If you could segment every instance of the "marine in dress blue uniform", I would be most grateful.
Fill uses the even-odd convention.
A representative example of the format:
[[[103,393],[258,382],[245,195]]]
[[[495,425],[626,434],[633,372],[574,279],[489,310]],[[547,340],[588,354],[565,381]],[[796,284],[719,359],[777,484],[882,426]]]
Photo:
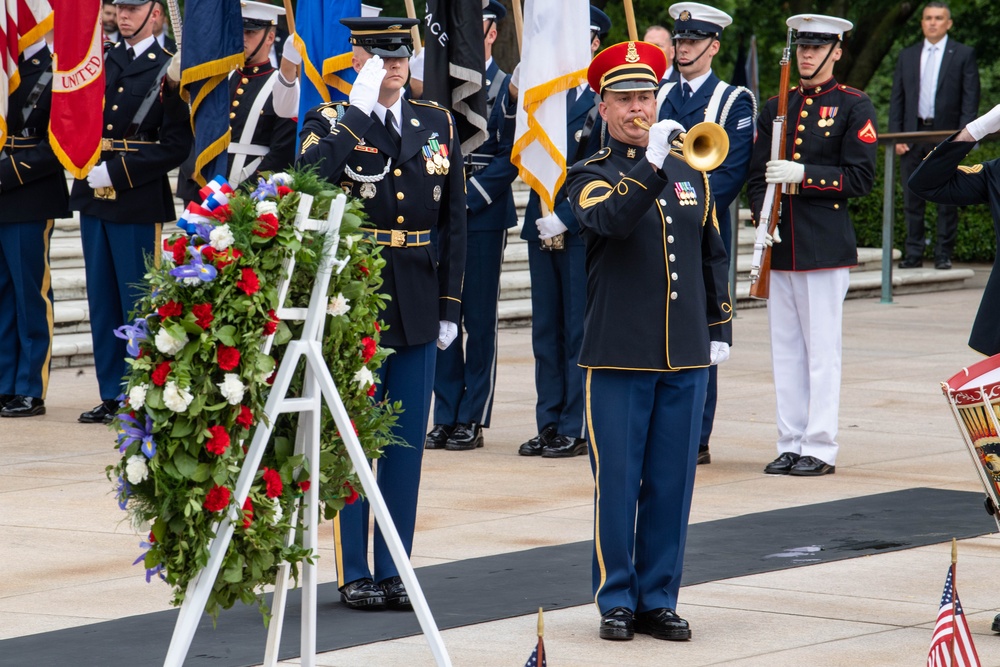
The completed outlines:
[[[520,446],[519,455],[553,458],[571,457],[586,454],[584,412],[583,375],[578,366],[578,357],[583,338],[583,326],[586,297],[586,276],[584,243],[566,191],[564,187],[556,194],[554,211],[548,216],[542,216],[540,199],[534,191],[530,194],[520,237],[527,241],[531,287],[532,319],[532,348],[535,361],[536,419],[538,434]],[[586,83],[567,93],[567,165],[595,152],[600,146],[601,129],[597,108],[598,96]],[[600,40],[611,28],[611,20],[596,7],[591,6],[591,52],[599,48]],[[554,239],[541,239],[538,223],[553,215],[566,229]]]
[[[53,311],[49,261],[49,248],[54,218],[68,217],[68,195],[64,173],[48,141],[48,132],[52,90],[52,56],[43,40],[26,48],[19,58],[20,85],[8,99],[8,138],[0,148],[0,417],[23,417],[45,414],[44,400],[48,385],[53,329]]]
[[[840,40],[853,25],[844,19],[811,14],[792,17],[786,23],[796,31],[795,41],[800,83],[789,94],[785,159],[771,160],[772,123],[777,111],[777,97],[768,101],[758,119],[748,190],[754,217],[758,221],[768,183],[784,186],[778,230],[781,241],[773,244],[768,307],[776,398],[777,444],[778,458],[764,468],[766,473],[811,476],[835,473],[840,388],[843,301],[849,286],[849,269],[857,264],[857,243],[847,206],[849,198],[867,195],[874,182],[877,134],[874,106],[862,91],[837,83],[832,68],[841,55]]]
[[[569,197],[586,244],[587,284],[586,324],[579,362],[586,371],[586,408],[592,467],[595,479],[595,535],[593,569],[594,598],[602,615],[600,638],[630,640],[637,631],[662,639],[685,640],[692,636],[688,624],[676,611],[709,365],[728,358],[732,310],[728,287],[727,255],[719,231],[708,175],[692,168],[669,147],[671,129],[681,127],[671,119],[658,122],[647,134],[632,123],[636,117],[648,124],[655,117],[655,91],[665,64],[662,52],[650,44],[627,42],[610,47],[593,61],[587,73],[592,87],[602,92],[601,112],[611,137],[606,148],[572,168],[566,180]]]
[[[486,142],[474,152],[465,156],[468,228],[467,262],[462,297],[462,322],[468,337],[463,347],[462,335],[445,350],[438,353],[434,390],[434,426],[424,442],[428,449],[471,450],[484,445],[483,429],[489,427],[496,379],[500,277],[508,229],[518,223],[510,184],[517,177],[517,169],[510,161],[515,129],[515,108],[509,104],[508,86],[511,76],[501,70],[491,55],[492,42],[497,38],[496,23],[505,17],[507,10],[496,0],[492,0],[483,11],[486,55],[486,77],[488,122]]]
[[[377,480],[388,509],[408,555],[412,546],[424,438],[430,408],[437,347],[445,348],[457,336],[466,248],[466,197],[460,145],[451,113],[435,104],[404,100],[399,93],[408,75],[407,60],[413,51],[409,28],[416,20],[381,17],[342,20],[352,31],[354,66],[360,72],[351,92],[351,103],[327,103],[309,111],[302,122],[300,165],[315,166],[321,176],[364,201],[369,220],[367,239],[382,246],[382,291],[391,298],[381,316],[387,325],[380,342],[394,351],[381,366],[376,398],[402,402],[403,410],[393,433],[407,444],[387,447],[377,463]],[[373,571],[368,564],[368,500],[346,506],[333,521],[341,601],[355,609],[410,609],[409,599],[378,526],[375,530]]]
[[[732,257],[730,206],[739,195],[747,179],[753,143],[756,103],[750,90],[721,82],[711,69],[712,61],[719,48],[721,32],[733,22],[729,14],[694,1],[671,4],[670,13],[675,20],[673,35],[678,55],[679,80],[664,93],[661,88],[662,104],[658,105],[658,119],[674,119],[688,129],[703,121],[715,122],[725,127],[730,143],[729,152],[724,162],[709,174],[720,228],[727,253]],[[699,463],[710,463],[709,443],[714,423],[718,391],[717,368],[711,367],[709,373],[709,384],[699,446]]]
[[[105,95],[103,144],[100,160],[85,180],[75,180],[70,197],[70,206],[81,213],[81,230],[94,354],[101,404],[79,416],[83,423],[108,423],[116,410],[122,379],[127,369],[125,341],[114,336],[113,331],[127,322],[138,296],[147,258],[159,252],[162,223],[177,218],[167,173],[181,164],[191,149],[192,139],[188,109],[175,87],[162,83],[172,55],[156,44],[150,20],[163,7],[149,0],[116,0],[119,28],[125,39],[105,52]]]

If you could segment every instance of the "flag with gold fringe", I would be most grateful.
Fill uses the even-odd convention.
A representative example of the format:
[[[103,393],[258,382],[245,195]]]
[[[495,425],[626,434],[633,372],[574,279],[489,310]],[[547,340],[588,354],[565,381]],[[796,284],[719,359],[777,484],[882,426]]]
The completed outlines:
[[[297,7],[295,45],[302,57],[302,76],[298,117],[302,119],[308,110],[325,102],[348,99],[356,74],[352,66],[353,51],[349,42],[350,30],[339,22],[341,18],[354,18],[362,15],[361,0],[300,0]]]
[[[53,12],[48,0],[0,0],[0,77],[0,145],[7,140],[7,121],[9,96],[18,88],[20,81],[17,67],[20,53],[28,46],[40,40],[53,26]]]
[[[510,160],[519,168],[520,176],[539,196],[549,210],[553,209],[555,196],[565,179],[567,168],[566,92],[586,81],[586,72],[591,59],[590,9],[588,0],[525,0],[521,62],[530,65],[521,67],[515,139]]]
[[[50,144],[63,167],[78,179],[83,179],[100,158],[103,117],[104,85],[103,34],[101,19],[102,4],[96,1],[64,0],[52,0],[59,19],[55,26],[53,41],[53,63],[52,102],[49,131]]]
[[[181,52],[181,97],[191,105],[191,120],[195,141],[195,166],[193,177],[202,187],[215,174],[226,173],[228,164],[227,150],[231,140],[228,75],[233,70],[244,65],[243,25],[240,0],[186,0],[184,15],[184,37]]]

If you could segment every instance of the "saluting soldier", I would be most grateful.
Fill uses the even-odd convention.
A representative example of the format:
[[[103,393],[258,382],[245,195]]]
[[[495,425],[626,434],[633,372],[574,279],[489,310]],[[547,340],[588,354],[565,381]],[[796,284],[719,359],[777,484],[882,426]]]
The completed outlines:
[[[159,252],[161,223],[177,218],[167,172],[181,164],[191,149],[192,141],[188,108],[174,87],[162,84],[172,56],[158,45],[153,35],[153,18],[163,11],[159,3],[152,0],[115,0],[118,25],[124,40],[106,51],[104,125],[101,159],[84,180],[74,182],[70,199],[71,209],[79,210],[96,372],[100,390],[101,404],[79,416],[82,423],[108,423],[117,409],[122,379],[127,369],[125,341],[114,336],[114,330],[126,323],[138,297],[147,257]]]
[[[511,186],[518,169],[509,161],[514,138],[516,108],[509,104],[508,85],[511,76],[502,71],[492,57],[492,46],[497,37],[497,23],[506,16],[506,9],[496,0],[491,0],[483,12],[485,39],[488,134],[487,141],[474,152],[465,156],[468,228],[467,264],[462,295],[462,322],[468,335],[464,348],[461,334],[447,350],[438,353],[434,390],[434,426],[424,442],[427,449],[471,450],[484,446],[483,429],[489,428],[495,387],[498,340],[498,305],[501,270],[508,229],[518,224]]]
[[[231,73],[229,79],[231,106],[229,115],[232,139],[228,149],[228,170],[226,176],[231,186],[236,188],[247,182],[254,183],[261,172],[283,171],[295,162],[295,121],[277,116],[273,104],[273,92],[278,82],[278,72],[271,63],[268,54],[275,37],[278,16],[285,14],[283,8],[259,2],[245,1],[242,7],[245,52],[245,65],[241,70]],[[200,188],[192,176],[196,157],[192,154],[181,167],[178,179],[177,195],[186,203],[196,199]]]
[[[45,413],[44,400],[48,384],[53,330],[53,311],[49,261],[49,249],[54,219],[68,216],[68,194],[64,172],[49,143],[48,133],[52,91],[52,57],[44,39],[23,50],[18,63],[20,85],[9,98],[7,122],[8,137],[0,149],[0,417],[29,417]]]
[[[857,265],[857,243],[847,206],[849,198],[864,196],[871,190],[875,172],[877,132],[875,110],[869,98],[861,91],[838,83],[833,75],[834,64],[841,58],[843,33],[854,27],[850,20],[805,13],[789,18],[786,25],[795,30],[796,58],[800,81],[789,93],[786,150],[782,159],[771,159],[772,122],[777,112],[777,97],[769,100],[758,119],[748,189],[754,216],[757,221],[768,184],[786,184],[781,203],[780,240],[773,245],[768,306],[776,400],[777,458],[765,467],[765,473],[813,476],[835,473],[840,389],[843,302],[849,287],[849,268]]]
[[[457,336],[466,248],[466,203],[460,146],[452,114],[435,104],[403,99],[400,93],[408,77],[408,57],[412,55],[411,18],[380,17],[341,19],[351,31],[354,69],[359,72],[348,102],[325,103],[307,113],[302,126],[300,164],[316,166],[320,175],[364,201],[371,227],[365,231],[368,241],[383,246],[382,291],[391,297],[382,316],[388,326],[382,333],[381,343],[394,350],[380,369],[376,398],[402,402],[403,409],[394,432],[407,446],[387,446],[377,465],[378,484],[407,553],[411,552],[425,431],[428,423],[437,349],[447,349]],[[368,565],[368,501],[348,505],[333,519],[341,600],[353,609],[411,609],[409,598],[380,531],[376,525],[373,572]]]
[[[727,257],[717,223],[708,175],[691,167],[671,149],[671,135],[681,127],[673,120],[658,121],[648,132],[637,125],[655,121],[655,93],[666,64],[662,51],[647,42],[626,42],[608,48],[593,60],[588,71],[590,86],[601,93],[600,112],[610,136],[608,147],[574,166],[567,177],[567,191],[586,246],[588,283],[585,331],[579,361],[586,372],[586,408],[592,467],[596,485],[593,590],[602,616],[598,632],[601,639],[630,640],[636,631],[664,640],[689,640],[691,628],[676,612],[709,366],[728,359],[732,310],[728,287]]]

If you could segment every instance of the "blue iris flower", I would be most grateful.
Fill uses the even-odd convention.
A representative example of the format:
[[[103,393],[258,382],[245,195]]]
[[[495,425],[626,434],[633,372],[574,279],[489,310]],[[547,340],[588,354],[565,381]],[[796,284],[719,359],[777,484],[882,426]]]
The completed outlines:
[[[153,577],[158,575],[161,579],[165,579],[165,576],[162,572],[163,568],[163,564],[157,564],[154,568],[146,569],[145,579],[148,584]],[[140,548],[147,549],[132,563],[135,565],[144,561],[149,549],[153,546],[150,542],[142,541],[140,543]]]
[[[147,459],[151,459],[156,453],[156,444],[153,438],[153,420],[147,413],[145,417],[145,425],[141,425],[137,418],[127,415],[120,415],[119,419],[122,425],[119,431],[118,440],[120,453],[124,453],[130,445],[137,442],[141,443],[140,451],[146,455]]]
[[[268,197],[277,198],[278,194],[277,189],[277,184],[266,181],[262,177],[258,179],[258,186],[251,195],[252,198],[257,201],[262,201]]]
[[[138,357],[140,352],[139,347],[139,342],[148,338],[148,325],[145,318],[137,318],[131,326],[127,324],[118,328],[113,332],[115,336],[127,342],[126,348],[128,353],[133,357]]]
[[[176,267],[169,272],[171,276],[175,277],[179,281],[189,278],[197,278],[204,282],[208,282],[214,279],[217,275],[217,269],[210,264],[204,264],[201,252],[201,246],[195,247],[189,246],[190,254],[190,260],[187,264]]]
[[[118,485],[116,489],[116,496],[118,500],[118,504],[121,510],[127,510],[127,503],[128,499],[131,494],[131,486],[123,477],[119,476],[118,479]]]
[[[215,229],[216,225],[208,223],[189,223],[187,232],[191,235],[197,236],[203,239],[207,243],[211,241],[210,235],[213,229]]]

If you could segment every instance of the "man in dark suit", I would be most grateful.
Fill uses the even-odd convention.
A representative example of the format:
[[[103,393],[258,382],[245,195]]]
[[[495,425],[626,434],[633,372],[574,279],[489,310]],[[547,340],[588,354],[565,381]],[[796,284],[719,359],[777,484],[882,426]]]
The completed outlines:
[[[74,182],[70,199],[71,208],[79,212],[96,371],[102,403],[79,416],[82,423],[108,423],[117,409],[122,379],[127,369],[125,341],[114,336],[114,330],[126,323],[138,296],[147,258],[160,250],[161,223],[177,218],[167,173],[183,161],[191,149],[192,139],[188,109],[175,88],[162,83],[172,57],[156,43],[151,19],[163,11],[161,5],[151,0],[115,0],[119,28],[124,39],[106,52],[104,126],[101,158],[85,179]]]
[[[29,417],[45,413],[44,400],[48,383],[53,329],[53,312],[49,260],[49,247],[54,219],[68,216],[68,196],[64,172],[49,143],[48,132],[52,90],[52,55],[43,40],[27,47],[20,55],[17,70],[22,81],[8,102],[8,135],[0,150],[0,409],[1,417]]]
[[[368,241],[382,246],[382,292],[391,297],[380,317],[387,323],[380,342],[394,351],[381,366],[374,399],[401,402],[403,410],[392,432],[400,444],[387,447],[378,461],[377,480],[407,555],[412,549],[421,465],[438,349],[445,350],[457,338],[466,250],[466,195],[461,149],[451,112],[435,104],[403,99],[401,92],[408,77],[408,60],[413,51],[410,28],[418,22],[414,19],[381,17],[341,19],[352,30],[353,67],[359,72],[347,102],[331,102],[308,111],[302,123],[300,164],[317,168],[317,174],[364,201],[370,227],[362,230]],[[341,601],[351,609],[411,609],[410,601],[379,527],[374,530],[374,570],[368,565],[368,501],[347,505],[333,520]]]
[[[925,40],[903,50],[897,61],[889,108],[889,132],[956,130],[963,127],[977,116],[980,93],[980,82],[973,48],[949,39],[947,34],[953,23],[947,3],[932,1],[924,7],[921,24]],[[925,246],[925,200],[904,187],[904,200],[907,235],[901,268],[921,267]],[[934,259],[936,269],[950,269],[952,253],[957,233],[958,211],[956,206],[939,204]],[[917,144],[896,144],[895,150],[900,157],[900,169],[904,185],[933,147],[932,143]]]
[[[448,349],[438,352],[434,388],[435,402],[433,426],[424,443],[427,449],[473,450],[484,445],[483,429],[490,425],[496,375],[498,338],[498,304],[501,270],[508,229],[518,224],[511,186],[518,168],[509,161],[514,138],[514,115],[516,108],[508,104],[509,75],[501,70],[492,56],[492,45],[497,37],[497,23],[506,16],[506,10],[498,0],[491,0],[483,10],[488,122],[486,142],[474,152],[465,156],[468,229],[468,257],[462,294],[462,323],[468,335],[464,345],[461,334]]]
[[[660,84],[675,82],[679,80],[679,72],[674,64],[675,53],[672,36],[668,29],[659,25],[653,25],[648,27],[643,38],[643,41],[653,44],[661,49],[666,57],[667,67],[661,79]]]

